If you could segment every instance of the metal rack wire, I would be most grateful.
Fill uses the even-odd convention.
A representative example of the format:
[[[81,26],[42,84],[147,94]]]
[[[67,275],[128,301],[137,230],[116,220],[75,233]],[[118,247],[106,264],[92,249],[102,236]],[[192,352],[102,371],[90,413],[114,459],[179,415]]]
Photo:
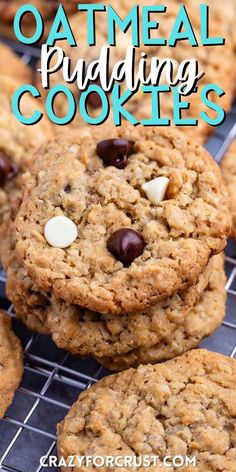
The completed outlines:
[[[48,336],[34,335],[14,319],[13,323],[15,330],[22,340],[25,356],[25,366],[23,379],[21,385],[16,393],[14,401],[4,418],[0,423],[0,471],[9,472],[34,472],[49,471],[56,472],[56,468],[44,468],[40,466],[40,457],[56,453],[56,424],[63,419],[71,405],[77,398],[80,392],[88,388],[100,378],[109,373],[93,360],[79,360],[58,349]],[[202,345],[210,350],[219,351],[236,359],[236,243],[229,243],[227,250],[226,264],[228,301],[226,318],[221,328],[210,337],[203,341]],[[206,146],[216,160],[219,161],[235,135],[236,129],[236,102],[231,112],[227,117],[223,125],[219,127],[214,135],[208,142]],[[23,61],[33,65],[39,56],[39,50],[31,47],[26,49],[12,42],[8,41],[21,56]],[[14,308],[5,297],[5,286],[6,278],[4,272],[0,270],[0,307],[14,318]]]

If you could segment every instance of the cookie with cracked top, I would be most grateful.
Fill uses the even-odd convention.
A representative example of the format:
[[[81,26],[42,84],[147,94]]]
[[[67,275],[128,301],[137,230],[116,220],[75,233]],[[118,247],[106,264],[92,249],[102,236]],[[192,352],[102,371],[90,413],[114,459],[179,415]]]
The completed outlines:
[[[227,206],[227,195],[218,166],[205,150],[174,129],[138,128],[127,126],[117,128],[107,127],[81,129],[46,145],[37,154],[38,158],[32,168],[32,172],[25,180],[24,199],[15,221],[17,254],[30,275],[41,288],[72,304],[77,304],[101,313],[126,313],[140,311],[154,304],[159,300],[172,295],[179,289],[185,289],[196,282],[213,254],[220,253],[225,246],[230,229],[230,215]],[[112,157],[110,166],[98,155],[98,144],[108,139],[112,141],[123,140],[134,143],[126,165],[123,169],[117,168]],[[68,217],[77,228],[77,236],[69,246],[65,246],[70,230],[63,222],[54,235],[45,234],[45,226],[56,216]],[[169,181],[163,200],[153,200],[143,187],[157,178],[157,190],[162,189],[163,176]],[[114,141],[108,154],[114,156]],[[49,241],[58,240],[55,246]]]
[[[86,456],[88,450],[92,456],[132,456],[159,456],[162,466],[164,457],[169,456],[195,457],[197,466],[189,469],[205,472],[212,472],[219,470],[230,472],[236,469],[235,404],[236,406],[236,360],[217,353],[200,350],[193,350],[182,356],[162,364],[143,366],[104,378],[81,394],[65,418],[58,426],[58,455],[66,460],[75,452],[81,457]],[[153,471],[158,469],[152,464],[149,469]],[[89,465],[86,470],[93,471],[93,466]],[[61,467],[63,471],[80,469],[71,469]],[[108,470],[103,466],[100,471]],[[133,470],[130,466],[124,470]],[[114,467],[115,472],[120,467]]]

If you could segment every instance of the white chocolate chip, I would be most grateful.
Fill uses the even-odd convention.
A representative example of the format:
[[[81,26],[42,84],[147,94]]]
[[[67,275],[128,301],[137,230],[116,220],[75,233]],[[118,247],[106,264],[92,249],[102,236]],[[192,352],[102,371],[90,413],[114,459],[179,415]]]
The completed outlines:
[[[73,221],[68,218],[64,216],[57,216],[50,219],[47,223],[44,230],[44,234],[45,238],[50,245],[54,247],[61,248],[66,248],[70,246],[74,242],[78,235],[77,228]]]
[[[79,153],[78,152],[78,148],[75,146],[73,145],[69,147],[69,149],[70,153],[75,154]]]
[[[149,200],[154,204],[160,203],[164,200],[165,196],[169,183],[169,179],[166,177],[158,177],[142,185],[142,188],[145,192]]]

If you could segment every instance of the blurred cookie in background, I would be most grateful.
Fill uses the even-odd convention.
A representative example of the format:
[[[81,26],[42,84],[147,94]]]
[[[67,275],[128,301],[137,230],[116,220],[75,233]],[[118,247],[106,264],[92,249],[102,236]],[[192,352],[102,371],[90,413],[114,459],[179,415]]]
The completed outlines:
[[[8,76],[13,78],[13,79],[17,78],[18,82],[21,82],[22,84],[31,83],[33,74],[32,69],[20,59],[18,55],[8,46],[2,42],[0,42],[0,76]]]
[[[26,4],[24,0],[16,0],[12,1],[6,0],[2,0],[0,4],[0,13],[2,22],[11,24],[13,22],[15,15],[20,7]],[[33,0],[29,3],[38,9],[42,15],[44,19],[48,19],[54,13],[59,2],[55,1],[51,1],[49,2],[45,0]],[[32,15],[26,14],[24,20],[24,24],[32,24]]]
[[[40,122],[33,126],[27,126],[19,122],[12,112],[12,97],[15,91],[22,85],[14,79],[3,75],[0,78],[0,224],[4,219],[6,215],[8,215],[12,204],[21,196],[21,178],[22,174],[28,167],[32,159],[34,151],[46,140],[52,137],[52,130],[49,121],[44,117]],[[41,109],[39,103],[30,94],[26,93],[21,100],[21,113],[29,118],[37,109]]]
[[[90,0],[79,2],[76,0],[61,0],[60,2],[57,0],[33,0],[28,3],[38,9],[44,21],[44,30],[43,39],[47,37],[58,8],[61,3],[63,5],[68,15],[75,14],[78,10],[78,3],[91,3],[96,0]],[[23,0],[1,0],[0,2],[1,34],[12,39],[16,39],[13,24],[15,15],[20,7],[27,3]],[[21,30],[24,35],[28,37],[32,36],[35,32],[35,22],[34,15],[28,12],[23,18],[21,24]]]
[[[235,27],[236,21],[236,4],[235,0],[227,0],[227,8],[225,3],[220,0],[207,0],[204,4],[208,5],[209,9],[209,22],[211,25],[211,21],[217,22],[220,26],[222,28],[225,30],[226,34],[230,34],[230,38],[236,50],[236,31]],[[199,10],[199,6],[203,4],[202,0],[187,0],[181,1],[183,0],[178,0],[180,4],[183,4],[194,11],[195,9],[196,15]]]
[[[68,12],[76,12],[78,9],[78,3],[82,4],[83,3],[92,3],[94,0],[82,1],[78,2],[77,0],[60,0],[62,1],[54,0],[31,0],[30,4],[37,8],[43,17],[45,19],[52,18],[55,14],[60,4],[64,6]],[[18,9],[22,6],[26,4],[24,0],[1,0],[0,7],[0,13],[2,21],[9,22],[14,20],[14,17]],[[32,23],[32,17],[26,15],[25,22],[29,24]]]

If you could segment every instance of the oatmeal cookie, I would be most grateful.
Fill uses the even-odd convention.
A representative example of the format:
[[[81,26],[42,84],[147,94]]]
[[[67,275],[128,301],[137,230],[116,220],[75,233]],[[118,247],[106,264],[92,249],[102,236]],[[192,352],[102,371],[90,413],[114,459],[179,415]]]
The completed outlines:
[[[72,407],[63,422],[58,425],[58,456],[67,459],[72,455],[85,456],[103,456],[159,456],[160,464],[166,456],[187,456],[196,458],[196,467],[190,465],[186,470],[201,472],[214,472],[218,470],[230,472],[236,469],[235,407],[236,399],[235,379],[236,375],[236,360],[217,353],[212,353],[205,350],[194,350],[163,364],[143,366],[104,378],[95,385],[81,394],[78,400]],[[73,469],[62,467],[62,471],[82,470],[78,466]],[[158,468],[152,465],[148,469],[153,472]],[[91,464],[86,469],[90,471],[94,470]],[[123,469],[129,471],[134,469],[129,466]],[[100,470],[105,472],[106,468],[101,466]],[[114,467],[114,471],[118,471],[120,467]],[[172,467],[165,470],[176,470]]]
[[[199,345],[203,338],[212,334],[221,324],[225,315],[226,292],[225,287],[226,279],[223,268],[223,255],[219,255],[212,258],[212,262],[213,270],[207,286],[201,296],[192,308],[190,308],[183,324],[169,336],[165,337],[160,343],[148,348],[142,348],[131,351],[125,355],[111,358],[96,358],[100,362],[106,367],[115,371],[122,370],[144,364],[162,362],[174,358]]]
[[[229,233],[231,220],[227,205],[228,201],[219,168],[206,151],[174,129],[136,128],[126,126],[118,128],[113,127],[85,128],[78,133],[74,132],[43,147],[37,154],[37,160],[25,182],[24,199],[15,221],[16,235],[16,249],[19,257],[29,274],[43,289],[72,304],[77,304],[101,313],[126,313],[140,311],[173,294],[178,290],[194,284],[212,256],[222,251]],[[64,235],[69,238],[65,245]]]
[[[236,238],[236,139],[235,139],[228,150],[221,164],[221,168],[223,176],[230,198],[230,202],[232,214],[233,221],[232,228],[232,235],[235,240]]]
[[[48,139],[52,137],[52,133],[50,124],[44,117],[37,125],[31,126],[25,126],[18,121],[13,114],[11,100],[13,94],[18,87],[20,87],[20,83],[9,77],[2,75],[0,78],[0,107],[1,111],[0,116],[0,212],[0,224],[9,213],[11,206],[21,194],[21,188],[22,174],[27,168],[32,159],[33,152]],[[21,109],[23,114],[30,116],[36,109],[40,109],[40,105],[29,94],[25,94],[21,101]]]
[[[20,383],[23,372],[23,354],[20,342],[13,332],[11,326],[11,320],[9,316],[0,311],[0,419],[4,416],[5,412],[12,402],[14,394]]]

